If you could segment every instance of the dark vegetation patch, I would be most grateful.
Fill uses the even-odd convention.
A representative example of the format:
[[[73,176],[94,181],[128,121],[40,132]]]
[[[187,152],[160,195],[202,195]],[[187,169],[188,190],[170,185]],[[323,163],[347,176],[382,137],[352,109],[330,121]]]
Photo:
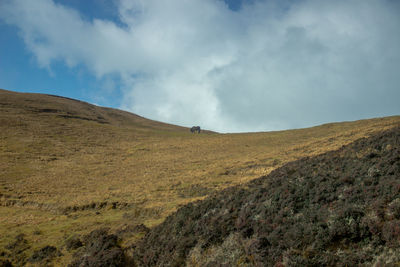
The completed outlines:
[[[83,246],[83,244],[81,240],[79,235],[75,234],[69,237],[69,238],[65,240],[65,246],[68,251],[76,250],[77,249]]]
[[[93,202],[88,204],[82,205],[78,205],[70,206],[63,208],[62,213],[67,215],[68,214],[72,212],[82,211],[91,210],[113,209],[117,209],[119,210],[132,207],[135,204],[129,203],[116,201],[110,202],[104,201],[102,202]]]
[[[108,233],[108,229],[102,228],[103,229],[94,230],[89,234],[83,237],[83,242],[84,246],[78,249],[74,255],[74,261],[68,266],[72,267],[77,266],[81,267],[88,266],[124,266],[125,262],[125,257],[122,249],[118,243],[118,238],[116,235]]]
[[[20,234],[15,237],[15,241],[12,242],[7,245],[6,246],[5,248],[9,250],[15,252],[13,253],[19,254],[24,251],[30,248],[30,246],[25,238],[25,236],[24,234]]]
[[[59,117],[67,119],[76,119],[89,121],[93,121],[104,124],[108,124],[109,123],[102,115],[96,114],[93,110],[93,113],[87,116],[81,116],[74,112],[71,112],[60,109],[48,108],[44,108],[30,107],[29,110],[34,113],[43,113],[54,114]]]
[[[20,234],[16,236],[14,241],[9,243],[5,246],[6,252],[2,252],[3,256],[4,256],[11,260],[18,265],[23,265],[25,264],[27,260],[27,256],[26,251],[32,247],[26,239],[24,234]],[[5,261],[6,262],[9,260]]]
[[[56,257],[62,256],[62,254],[56,247],[52,246],[46,246],[38,250],[34,251],[33,255],[29,258],[29,262],[34,263],[40,263],[49,262],[55,258]]]
[[[49,113],[56,113],[61,112],[61,110],[48,108],[44,108],[46,109],[38,109],[38,112]]]
[[[199,201],[180,208],[176,213],[170,216],[160,225],[151,230],[135,247],[134,258],[138,266],[232,266],[327,266],[338,265],[343,266],[400,264],[400,128],[396,128],[370,138],[363,138],[336,151],[326,153],[312,158],[306,158],[292,162],[274,171],[270,175],[254,180],[245,187],[233,187],[212,196],[203,201]]]
[[[58,117],[61,117],[67,119],[77,119],[81,120],[92,121],[97,122],[103,124],[109,124],[109,122],[105,120],[104,119],[104,118],[100,116],[94,119],[95,118],[81,117],[83,116],[71,115],[64,114],[62,115],[58,115]]]
[[[1,259],[0,260],[0,267],[11,267],[13,266],[11,262],[9,260]]]
[[[28,206],[43,210],[50,211],[63,214],[68,215],[75,212],[86,211],[90,210],[97,211],[112,209],[120,210],[127,209],[137,211],[137,212],[146,210],[144,208],[140,207],[135,203],[131,203],[115,201],[110,202],[108,201],[96,202],[92,202],[87,204],[62,207],[57,206],[56,204],[42,203],[34,201],[27,201],[23,200],[24,196],[2,195],[0,201],[0,206],[10,207],[14,206],[23,207],[28,207]]]

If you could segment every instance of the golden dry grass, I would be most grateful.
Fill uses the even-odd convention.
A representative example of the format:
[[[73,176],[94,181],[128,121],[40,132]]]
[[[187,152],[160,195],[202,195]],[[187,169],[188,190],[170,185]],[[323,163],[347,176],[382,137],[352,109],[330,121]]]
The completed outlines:
[[[32,246],[29,252],[49,244],[61,247],[65,239],[72,233],[84,234],[100,226],[108,226],[115,230],[127,224],[143,223],[150,227],[159,223],[179,206],[201,198],[226,187],[244,183],[265,174],[287,162],[306,156],[310,156],[336,149],[357,139],[400,124],[400,116],[340,123],[333,123],[311,128],[285,131],[236,134],[219,134],[211,132],[192,134],[185,128],[147,120],[136,115],[114,109],[102,108],[78,101],[59,97],[35,94],[23,94],[0,90],[0,251],[20,233],[25,233]],[[70,258],[70,254],[63,250],[64,256],[57,264],[64,265]],[[137,237],[133,237],[124,241],[128,244]]]

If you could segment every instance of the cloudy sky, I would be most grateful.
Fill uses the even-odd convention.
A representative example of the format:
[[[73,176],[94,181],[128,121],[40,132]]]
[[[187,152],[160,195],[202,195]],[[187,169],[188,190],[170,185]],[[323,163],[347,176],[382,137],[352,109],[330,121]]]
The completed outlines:
[[[152,119],[184,126],[200,125],[204,128],[222,132],[264,131],[313,126],[321,123],[395,115],[400,115],[400,1],[394,0],[274,0],[84,0],[0,0],[0,88],[11,90],[55,94],[79,99],[100,105],[121,108]]]

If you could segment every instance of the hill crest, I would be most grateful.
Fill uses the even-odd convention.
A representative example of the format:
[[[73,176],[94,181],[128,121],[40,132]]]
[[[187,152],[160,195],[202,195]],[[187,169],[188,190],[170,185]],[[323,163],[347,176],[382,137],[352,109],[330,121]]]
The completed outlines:
[[[187,128],[170,124],[154,121],[129,112],[116,109],[97,106],[86,102],[66,97],[46,94],[28,93],[19,93],[0,89],[0,104],[3,108],[12,109],[16,112],[20,112],[20,115],[47,115],[61,118],[91,121],[99,123],[125,127],[151,128],[155,130],[172,131],[188,131]]]

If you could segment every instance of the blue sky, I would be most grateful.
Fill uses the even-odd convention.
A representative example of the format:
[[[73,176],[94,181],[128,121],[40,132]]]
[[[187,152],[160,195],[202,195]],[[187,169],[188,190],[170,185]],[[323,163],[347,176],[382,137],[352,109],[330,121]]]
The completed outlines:
[[[1,0],[0,5],[0,88],[17,91],[62,95],[100,105],[124,109],[152,119],[187,126],[196,125],[222,132],[264,131],[313,126],[321,123],[368,118],[400,114],[400,9],[399,1],[379,0],[320,1],[314,0],[281,1],[245,0],[145,0],[38,0],[34,1],[14,0]]]
[[[16,25],[8,24],[4,21],[0,21],[0,88],[22,92],[33,92],[60,95],[78,99],[93,103],[110,107],[120,108],[122,101],[122,95],[117,88],[111,93],[99,98],[97,95],[97,88],[104,86],[102,79],[98,79],[83,66],[72,68],[67,67],[62,60],[53,61],[50,68],[41,68],[37,63],[34,56],[25,45],[23,40],[19,34],[19,29]],[[108,20],[122,26],[117,9],[118,1],[108,0],[54,0],[53,2],[60,5],[77,10],[80,14],[83,20],[92,21],[95,19]],[[233,12],[239,10],[242,4],[243,0],[226,0],[225,3]],[[118,77],[114,77],[115,83],[118,88]],[[248,0],[244,3],[252,3]]]

